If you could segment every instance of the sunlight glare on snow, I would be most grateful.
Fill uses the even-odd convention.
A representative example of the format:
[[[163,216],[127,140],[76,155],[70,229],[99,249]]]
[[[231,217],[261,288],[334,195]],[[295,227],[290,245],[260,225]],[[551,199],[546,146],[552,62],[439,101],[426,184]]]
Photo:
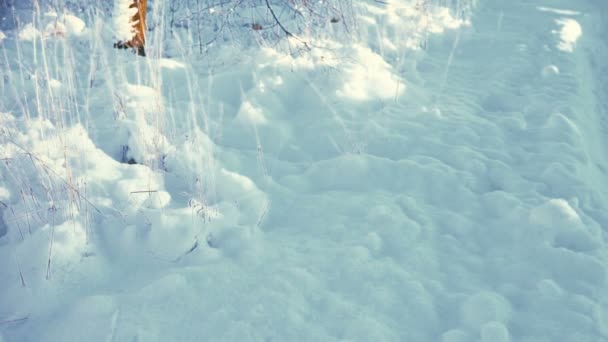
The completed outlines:
[[[557,19],[556,23],[562,27],[559,31],[552,31],[556,34],[558,34],[561,40],[558,44],[557,47],[559,50],[567,52],[573,52],[576,45],[577,40],[581,37],[582,33],[582,28],[576,20],[564,18],[565,19]]]
[[[31,23],[27,23],[19,32],[18,35],[18,39],[25,41],[32,41],[36,39],[40,34],[40,33]]]
[[[187,66],[185,64],[174,59],[165,58],[161,58],[159,61],[161,67],[169,69],[183,69]]]
[[[338,95],[345,98],[362,101],[376,99],[384,99],[393,97],[402,94],[405,90],[405,86],[394,73],[391,66],[380,56],[372,51],[368,48],[358,46],[353,49],[354,61],[345,64],[344,79],[342,88],[337,91]]]
[[[540,11],[555,13],[555,14],[566,15],[576,16],[581,14],[580,12],[576,11],[561,9],[554,8],[548,7],[540,6],[536,8]]]
[[[267,123],[267,119],[265,118],[264,114],[260,109],[255,107],[251,102],[245,100],[242,104],[237,117],[238,120],[241,120],[247,123],[257,125],[262,125]]]
[[[66,27],[69,34],[77,35],[82,35],[85,31],[86,25],[84,21],[74,15],[70,14],[66,14],[60,17],[59,22],[63,23]]]

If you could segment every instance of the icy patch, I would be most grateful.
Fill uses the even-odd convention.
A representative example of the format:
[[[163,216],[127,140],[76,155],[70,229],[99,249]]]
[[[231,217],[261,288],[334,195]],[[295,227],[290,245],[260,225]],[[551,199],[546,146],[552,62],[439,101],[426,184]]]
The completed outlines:
[[[569,52],[573,52],[577,41],[582,35],[582,28],[579,23],[575,20],[571,19],[559,19],[555,22],[562,27],[559,31],[553,31],[554,34],[559,34],[561,41],[558,43],[557,48],[562,51]]]
[[[572,15],[570,16],[580,15],[581,13],[576,11],[561,9],[554,8],[548,7],[538,6],[540,7],[537,7],[538,10],[544,12],[549,12],[558,14],[563,15]]]

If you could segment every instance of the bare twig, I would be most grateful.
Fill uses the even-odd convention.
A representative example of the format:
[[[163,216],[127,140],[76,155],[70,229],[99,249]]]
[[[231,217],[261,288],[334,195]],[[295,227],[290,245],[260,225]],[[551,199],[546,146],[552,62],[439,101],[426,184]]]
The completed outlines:
[[[53,217],[51,231],[51,237],[49,245],[49,252],[48,256],[47,265],[46,279],[49,280],[50,278],[51,272],[52,254],[54,241],[55,229],[55,213],[56,209],[53,207],[50,209],[48,209],[53,211]]]
[[[32,216],[34,216],[34,214],[41,214],[39,213],[44,212],[48,211],[48,208],[42,208],[40,209],[27,211],[23,213],[19,213],[19,217],[13,210],[13,216],[5,220],[7,222],[18,220]]]
[[[307,42],[295,35],[284,27],[276,15],[270,3],[269,4],[269,0],[265,0],[266,6],[270,12],[274,20],[281,30],[289,37],[291,37],[299,41],[309,50],[311,50],[311,49]]]
[[[25,317],[0,321],[0,325],[7,324],[9,324],[21,322],[26,320],[30,317],[29,316],[25,316]]]
[[[17,255],[15,255],[15,261],[17,265],[21,282],[22,287],[26,287],[26,285],[22,271],[21,266],[17,257]]]

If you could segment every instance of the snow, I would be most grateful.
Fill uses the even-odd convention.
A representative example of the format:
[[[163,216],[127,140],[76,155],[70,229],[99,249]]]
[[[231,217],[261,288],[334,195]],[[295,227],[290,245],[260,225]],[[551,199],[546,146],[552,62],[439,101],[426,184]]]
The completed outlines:
[[[480,332],[481,338],[483,342],[507,342],[511,341],[508,330],[502,323],[496,322],[491,322],[484,324]]]
[[[41,27],[45,29],[41,31],[31,23],[24,25],[18,33],[18,39],[25,41],[33,41],[39,37],[47,38],[52,37],[64,37],[72,35],[75,36],[81,36],[85,31],[86,25],[83,20],[71,14],[67,14],[59,16],[54,12],[47,12],[41,17],[42,21]],[[3,33],[0,33],[0,41],[2,41],[5,37]]]
[[[257,108],[249,101],[242,102],[242,104],[237,115],[237,120],[243,121],[245,124],[254,125],[263,125],[268,122],[261,110]]]
[[[464,324],[474,328],[481,327],[483,328],[487,323],[497,322],[508,323],[511,313],[509,301],[498,293],[488,292],[479,292],[466,299],[462,306],[462,318]]]
[[[130,5],[134,2],[131,0],[114,0],[114,27],[116,39],[120,41],[127,41],[133,38],[135,31],[132,25],[131,19],[137,12],[137,8],[130,8]]]
[[[581,37],[582,33],[582,29],[580,25],[576,20],[572,19],[565,19],[557,19],[556,23],[561,26],[560,30],[555,32],[559,34],[561,41],[557,46],[560,50],[568,52],[573,52],[576,45],[577,40]]]
[[[540,6],[539,5],[538,10],[546,12],[557,13],[555,14],[565,15],[576,16],[582,14],[580,13],[581,12],[564,9],[553,8],[551,7]]]
[[[394,97],[402,94],[405,89],[405,87],[392,70],[392,67],[388,64],[378,55],[369,49],[355,46],[351,55],[358,61],[365,61],[365,64],[358,63],[346,63],[344,78],[339,81],[343,84],[342,88],[337,91],[337,95],[347,99],[361,101],[367,101],[373,99],[385,99]]]
[[[556,75],[559,74],[559,69],[557,66],[553,65],[547,65],[549,66],[545,66],[542,70],[542,74],[544,77],[548,77],[552,75]]]
[[[161,58],[160,61],[160,65],[163,67],[170,69],[178,69],[178,68],[182,69],[186,67],[184,64],[178,61],[170,59],[165,58]]]
[[[69,14],[65,14],[60,17],[59,22],[65,24],[68,33],[76,35],[81,35],[85,32],[86,25],[84,21],[74,15]]]
[[[40,32],[32,25],[34,24],[28,23],[30,24],[26,24],[19,32],[18,35],[18,39],[26,41],[32,41],[36,39],[40,34]]]
[[[236,25],[200,54],[195,33],[184,26],[162,27],[170,15],[193,15],[186,7],[175,13],[154,3],[147,58],[111,48],[128,13],[120,0],[107,17],[102,11],[42,15],[33,26],[31,12],[25,11],[17,28],[4,29],[0,92],[0,332],[0,341],[271,341],[425,341],[462,342],[603,341],[608,339],[608,289],[606,124],[606,10],[602,2],[543,1],[539,0],[429,2],[358,0],[340,10],[359,19],[354,27],[346,17],[335,26],[311,23],[296,34],[312,48],[309,52],[298,39],[273,35],[273,28],[259,32]],[[214,32],[214,17],[205,18],[199,32]],[[232,13],[229,22],[247,21],[261,7],[241,17]],[[204,11],[206,15],[224,15],[222,6]]]

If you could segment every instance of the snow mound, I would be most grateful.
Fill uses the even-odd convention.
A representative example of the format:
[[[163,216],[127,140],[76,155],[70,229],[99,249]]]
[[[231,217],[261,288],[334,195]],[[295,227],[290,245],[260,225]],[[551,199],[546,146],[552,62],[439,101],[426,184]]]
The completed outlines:
[[[557,47],[559,50],[567,52],[573,52],[575,48],[577,40],[582,36],[582,28],[580,24],[576,20],[572,19],[565,18],[556,20],[556,23],[562,27],[559,31],[554,31],[555,34],[558,34],[561,40],[558,44]]]
[[[81,35],[85,32],[86,26],[85,22],[81,19],[74,15],[70,14],[66,14],[59,17],[59,22],[64,24],[66,28],[67,33],[70,34],[77,35],[77,36]]]
[[[17,34],[18,39],[25,41],[33,41],[40,36],[40,32],[35,28],[33,24],[29,23],[28,23],[19,31],[18,36]]]

